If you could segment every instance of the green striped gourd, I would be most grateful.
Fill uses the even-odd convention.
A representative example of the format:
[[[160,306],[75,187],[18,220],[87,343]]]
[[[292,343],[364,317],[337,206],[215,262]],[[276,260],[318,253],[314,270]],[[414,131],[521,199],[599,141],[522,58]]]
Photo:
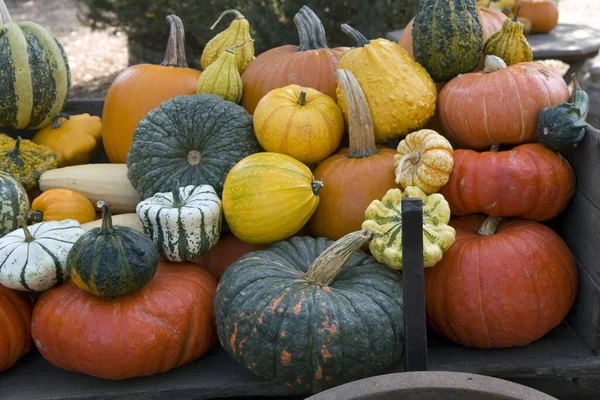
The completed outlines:
[[[39,129],[49,125],[56,114],[60,112],[66,102],[71,81],[70,72],[67,58],[62,46],[52,34],[39,25],[33,22],[25,22],[17,23],[13,22],[4,2],[0,0],[0,68],[2,72],[0,76],[0,91],[2,98],[0,105],[0,126],[9,126],[19,129]]]
[[[446,1],[430,0],[420,0],[418,10],[414,20],[412,35],[415,60],[425,68],[435,82],[446,82],[460,74],[473,71],[478,65],[481,59],[483,44],[483,29],[476,10],[474,0],[450,0]]]
[[[18,217],[28,218],[27,217],[30,206],[28,196],[25,189],[15,177],[7,173],[0,171],[0,238],[18,228]]]
[[[69,276],[69,271],[66,265],[69,252],[75,243],[84,233],[79,222],[70,219],[59,221],[43,222],[27,227],[24,217],[19,217],[18,220],[21,227],[0,239],[0,284],[9,288],[22,291],[44,291],[61,282]]]
[[[160,257],[173,262],[179,262],[191,260],[199,257],[207,252],[218,242],[221,231],[221,201],[213,187],[209,185],[178,187],[180,183],[176,182],[171,193],[160,193],[139,203],[136,210],[144,228],[144,232],[151,238],[157,247]]]

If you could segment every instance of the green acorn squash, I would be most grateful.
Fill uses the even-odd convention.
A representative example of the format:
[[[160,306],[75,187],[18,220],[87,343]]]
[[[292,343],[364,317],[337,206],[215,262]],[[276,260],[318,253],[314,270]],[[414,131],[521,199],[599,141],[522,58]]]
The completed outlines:
[[[16,140],[0,145],[0,169],[12,175],[17,178],[27,191],[37,188],[39,179],[44,172],[58,167],[58,157],[49,147],[42,145],[38,145],[29,140],[23,139],[19,136]]]
[[[30,208],[30,204],[26,190],[15,177],[7,173],[0,171],[0,238],[9,233],[17,229],[19,225],[18,218],[20,216],[26,219]]]
[[[368,229],[348,234],[335,243],[327,238],[295,237],[275,244],[266,249],[246,254],[228,268],[222,277],[215,296],[215,309],[218,334],[221,344],[233,358],[255,374],[266,379],[285,383],[289,386],[317,391],[373,375],[382,374],[401,360],[403,349],[403,290],[401,274],[379,263],[372,257],[358,250],[372,236]]]
[[[157,248],[149,237],[133,228],[122,226],[113,226],[109,207],[106,203],[98,202],[98,206],[102,206],[102,226],[88,231],[74,244],[68,256],[67,263],[71,276],[71,280],[81,289],[97,296],[104,297],[115,297],[135,292],[151,280],[157,271],[159,259]]]
[[[224,180],[230,169],[239,161],[249,155],[262,150],[254,133],[252,118],[245,109],[238,105],[214,95],[203,94],[188,96],[180,96],[162,103],[160,107],[153,110],[138,124],[133,137],[133,143],[127,156],[128,178],[143,200],[158,193],[171,191],[174,180],[179,182],[181,186],[211,185],[221,198]]]

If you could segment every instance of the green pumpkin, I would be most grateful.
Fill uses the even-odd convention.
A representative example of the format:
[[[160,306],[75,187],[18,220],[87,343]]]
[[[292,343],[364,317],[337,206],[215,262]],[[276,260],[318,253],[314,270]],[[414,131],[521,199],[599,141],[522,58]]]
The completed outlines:
[[[86,232],[72,247],[67,260],[67,265],[70,271],[72,281],[81,289],[99,297],[114,297],[135,292],[152,279],[156,272],[159,260],[156,247],[149,237],[133,228],[112,225],[112,219],[108,205],[99,201],[102,208],[102,226]]]
[[[4,2],[0,0],[0,68],[2,72],[0,76],[0,93],[2,93],[2,102],[0,102],[0,126],[9,126],[19,129],[39,129],[49,125],[55,115],[61,111],[66,102],[71,82],[70,71],[66,54],[62,46],[50,32],[33,22],[25,22],[17,23],[13,22]]]
[[[401,360],[403,349],[403,290],[401,275],[358,249],[370,238],[372,232],[366,230],[351,233],[335,242],[325,238],[295,237],[275,244],[264,250],[247,254],[231,265],[225,272],[215,295],[215,311],[218,335],[222,345],[233,358],[255,374],[266,379],[285,383],[291,387],[318,391],[351,381],[386,372]]]
[[[171,191],[173,182],[178,181],[183,186],[211,185],[221,198],[224,181],[230,169],[243,158],[262,150],[255,136],[252,118],[243,107],[214,95],[203,94],[188,96],[179,96],[163,103],[157,108],[151,111],[138,125],[134,133],[133,142],[127,157],[128,177],[142,199],[146,199],[158,193]]]
[[[9,233],[15,230],[19,227],[19,215],[26,220],[30,207],[30,205],[27,193],[24,188],[16,178],[9,174],[0,171],[0,238]]]
[[[425,68],[435,82],[446,82],[459,75],[473,71],[478,65],[481,58],[483,46],[483,29],[473,0],[420,0],[418,10],[415,16],[412,34],[414,59]]]

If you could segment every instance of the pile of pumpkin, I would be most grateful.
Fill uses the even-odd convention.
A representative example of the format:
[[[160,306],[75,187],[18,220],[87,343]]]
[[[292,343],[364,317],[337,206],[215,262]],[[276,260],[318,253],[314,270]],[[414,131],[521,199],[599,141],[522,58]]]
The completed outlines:
[[[534,61],[520,22],[492,9],[476,7],[472,0],[456,0],[453,4],[424,0],[399,45],[381,38],[370,40],[345,23],[341,27],[354,42],[354,48],[327,48],[323,26],[314,12],[305,6],[294,16],[300,44],[277,47],[255,57],[248,21],[237,10],[223,12],[236,18],[207,44],[201,60],[203,73],[186,67],[183,22],[173,14],[167,18],[171,31],[163,64],[131,66],[114,80],[107,96],[102,117],[60,115],[70,80],[66,58],[58,42],[45,43],[54,86],[44,83],[24,57],[0,52],[8,68],[22,68],[32,87],[47,96],[22,96],[23,87],[4,83],[1,125],[39,130],[31,140],[0,136],[0,308],[13,328],[0,332],[0,344],[12,350],[0,353],[0,370],[8,368],[30,348],[30,332],[41,355],[57,367],[108,379],[122,379],[161,373],[199,358],[218,341],[233,358],[260,377],[315,391],[386,371],[400,361],[403,349],[401,200],[405,198],[422,198],[427,310],[430,327],[453,341],[472,347],[520,347],[540,338],[561,322],[572,305],[577,291],[577,273],[572,255],[562,239],[543,223],[563,211],[574,192],[574,171],[559,153],[581,142],[586,129],[587,96],[576,84],[571,92],[559,74]],[[1,0],[0,15],[5,34],[49,36],[36,24],[13,24]],[[101,143],[111,163],[89,164]],[[20,294],[43,292],[34,306]]]

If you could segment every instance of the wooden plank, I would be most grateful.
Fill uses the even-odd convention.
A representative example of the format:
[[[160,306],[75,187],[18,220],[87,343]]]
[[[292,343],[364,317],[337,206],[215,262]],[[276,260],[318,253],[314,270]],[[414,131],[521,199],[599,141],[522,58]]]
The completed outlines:
[[[568,316],[569,323],[590,349],[600,352],[600,285],[590,276],[589,272],[578,263],[579,279],[579,284],[578,295],[571,311]]]
[[[596,206],[600,207],[600,185],[598,180],[600,176],[600,131],[592,128],[587,130],[583,140],[577,147],[565,154],[567,159],[575,171],[577,189]]]

